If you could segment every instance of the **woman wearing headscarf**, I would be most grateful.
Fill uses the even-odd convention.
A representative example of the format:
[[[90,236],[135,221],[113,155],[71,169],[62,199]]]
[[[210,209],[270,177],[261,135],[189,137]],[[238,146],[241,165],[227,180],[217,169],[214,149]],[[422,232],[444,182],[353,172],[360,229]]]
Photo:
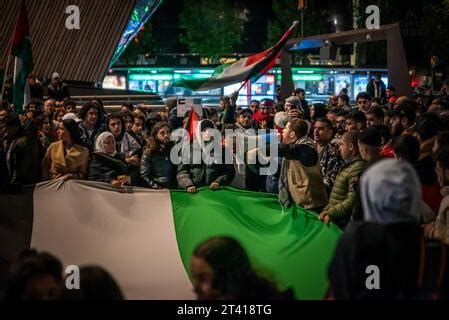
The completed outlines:
[[[110,183],[114,186],[131,185],[131,179],[128,173],[128,167],[126,163],[124,154],[117,153],[115,149],[115,140],[114,135],[110,132],[102,132],[97,138],[95,144],[95,151],[91,156],[91,160],[89,166],[88,180],[104,182]]]
[[[45,155],[42,166],[42,180],[52,180],[62,178],[65,180],[74,179],[85,179],[87,171],[89,154],[88,149],[82,146],[79,127],[77,123],[72,119],[62,120],[57,132],[59,141],[52,143],[48,148]]]

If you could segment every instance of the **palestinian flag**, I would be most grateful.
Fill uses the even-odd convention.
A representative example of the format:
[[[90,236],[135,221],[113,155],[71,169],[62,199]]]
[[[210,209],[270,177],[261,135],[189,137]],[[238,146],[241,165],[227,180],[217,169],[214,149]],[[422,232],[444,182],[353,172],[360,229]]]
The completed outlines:
[[[21,250],[31,247],[52,253],[62,261],[64,266],[92,264],[102,266],[114,276],[128,299],[194,299],[190,275],[190,257],[195,247],[203,241],[214,236],[229,236],[238,240],[249,254],[253,267],[262,275],[278,283],[281,289],[292,288],[297,299],[322,299],[327,289],[327,268],[341,232],[334,224],[326,225],[319,221],[316,214],[296,206],[283,211],[275,195],[225,188],[215,191],[204,188],[194,195],[178,190],[154,190],[130,187],[117,190],[104,183],[85,181],[64,181],[58,180],[25,187],[20,194],[0,194],[0,244],[0,259],[10,262]]]
[[[29,89],[27,81],[27,77],[31,73],[33,68],[32,51],[27,12],[25,2],[26,1],[22,0],[18,17],[16,23],[11,44],[11,55],[14,56],[14,68],[13,91],[13,101],[16,112],[22,110],[24,104],[28,102],[29,98]],[[26,88],[28,88],[28,93],[26,89]]]
[[[193,108],[192,108],[188,119],[187,121],[187,125],[186,127],[189,134],[190,140],[191,141],[193,141],[195,134],[196,129],[197,131],[197,126],[199,122],[199,119],[197,114]]]
[[[298,22],[295,22],[282,37],[273,47],[269,48],[262,52],[253,55],[232,63],[224,64],[216,68],[214,72],[210,78],[202,79],[191,79],[183,78],[176,82],[175,82],[174,86],[179,87],[184,87],[196,91],[206,90],[223,87],[232,84],[249,80],[250,79],[256,80],[263,75],[275,65],[276,60],[287,41],[292,34]]]

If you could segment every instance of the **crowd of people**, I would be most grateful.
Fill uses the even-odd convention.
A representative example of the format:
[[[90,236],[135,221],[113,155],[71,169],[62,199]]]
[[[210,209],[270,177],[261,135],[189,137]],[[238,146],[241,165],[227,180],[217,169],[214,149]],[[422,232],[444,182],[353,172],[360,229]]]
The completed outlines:
[[[69,98],[68,92],[58,81],[59,75],[54,74],[55,90],[45,101],[35,97],[17,114],[13,112],[11,103],[4,99],[0,108],[0,163],[2,192],[19,192],[21,186],[54,179],[84,179],[108,183],[117,188],[127,185],[156,189],[181,188],[192,194],[205,185],[214,190],[227,185],[248,190],[277,194],[281,205],[287,207],[295,204],[316,212],[324,225],[333,222],[345,231],[332,262],[329,277],[334,298],[358,298],[375,295],[365,289],[361,277],[366,273],[357,269],[370,258],[389,270],[393,278],[378,295],[384,297],[413,297],[419,265],[420,238],[449,243],[449,98],[442,96],[437,98],[417,96],[412,99],[405,96],[397,97],[394,88],[375,84],[370,86],[371,95],[366,92],[359,93],[353,106],[345,93],[330,97],[327,103],[308,104],[304,89],[298,88],[285,101],[253,100],[249,106],[236,106],[238,93],[221,98],[219,109],[205,108],[199,118],[199,142],[208,144],[207,129],[214,128],[222,131],[229,129],[252,130],[261,136],[269,130],[277,130],[281,139],[278,145],[278,170],[269,176],[260,175],[258,170],[263,164],[220,163],[174,164],[169,160],[173,143],[169,136],[176,128],[189,128],[192,110],[179,117],[176,97],[167,98],[163,112],[156,112],[141,105],[123,104],[120,112],[107,114],[100,98],[94,98],[80,107]],[[248,288],[234,293],[231,283],[222,294],[228,298],[236,298]],[[274,297],[274,287],[253,276],[255,281]],[[199,248],[194,253],[207,261],[208,250]],[[216,291],[210,296],[196,288],[199,297],[219,297]],[[231,263],[226,258],[208,263]],[[356,250],[370,250],[365,256],[357,254]],[[398,274],[399,265],[410,271]]]

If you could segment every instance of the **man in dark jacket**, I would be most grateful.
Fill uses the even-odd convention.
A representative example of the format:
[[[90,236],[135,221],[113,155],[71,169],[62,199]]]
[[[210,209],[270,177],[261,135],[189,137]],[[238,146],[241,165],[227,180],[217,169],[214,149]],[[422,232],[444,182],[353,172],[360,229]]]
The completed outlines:
[[[36,133],[36,130],[32,130],[33,123],[29,120],[26,124],[29,134],[27,135],[25,130],[17,116],[12,114],[7,115],[6,130],[8,146],[6,150],[6,160],[8,169],[9,177],[8,185],[12,187],[19,187],[22,185],[31,184],[39,182],[40,176],[40,146]],[[33,138],[34,133],[36,136]]]
[[[313,128],[315,145],[317,150],[320,163],[323,181],[329,195],[339,171],[344,162],[340,155],[338,144],[332,141],[333,133],[332,123],[327,118],[320,118],[315,123]]]
[[[37,80],[37,78],[34,74],[30,74],[28,77],[28,81],[30,89],[30,93],[31,99],[38,99],[42,101],[43,101],[44,92],[43,91],[43,87],[41,82]]]
[[[55,73],[52,74],[52,79],[51,83],[48,87],[48,97],[57,101],[62,101],[65,99],[70,99],[70,96],[68,88],[66,84],[62,82],[62,81],[59,74],[55,72]]]
[[[235,122],[235,118],[236,104],[238,97],[238,91],[236,91],[229,97],[225,96],[220,99],[220,109],[221,113],[219,117],[220,122],[222,127],[223,127],[227,124],[234,124]]]
[[[305,90],[301,88],[298,88],[294,90],[294,95],[300,99],[300,102],[299,107],[303,115],[303,119],[306,120],[310,120],[310,109],[308,105],[308,103],[305,97]]]
[[[374,79],[371,79],[367,86],[366,90],[369,95],[374,99],[379,99],[382,104],[385,100],[386,96],[386,87],[385,83],[381,80],[381,75],[377,74]]]

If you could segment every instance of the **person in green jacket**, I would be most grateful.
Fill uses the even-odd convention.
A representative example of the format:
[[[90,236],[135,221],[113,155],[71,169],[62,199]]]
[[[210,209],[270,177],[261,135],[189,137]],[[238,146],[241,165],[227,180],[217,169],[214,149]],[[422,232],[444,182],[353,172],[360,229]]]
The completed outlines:
[[[359,132],[355,130],[350,130],[343,135],[339,147],[340,153],[345,162],[337,176],[330,195],[328,204],[323,210],[319,216],[320,220],[327,224],[332,221],[336,223],[338,226],[343,227],[349,220],[355,203],[356,197],[355,187],[358,183],[359,178],[362,172],[366,169],[367,163],[361,158],[358,146],[358,140]]]

